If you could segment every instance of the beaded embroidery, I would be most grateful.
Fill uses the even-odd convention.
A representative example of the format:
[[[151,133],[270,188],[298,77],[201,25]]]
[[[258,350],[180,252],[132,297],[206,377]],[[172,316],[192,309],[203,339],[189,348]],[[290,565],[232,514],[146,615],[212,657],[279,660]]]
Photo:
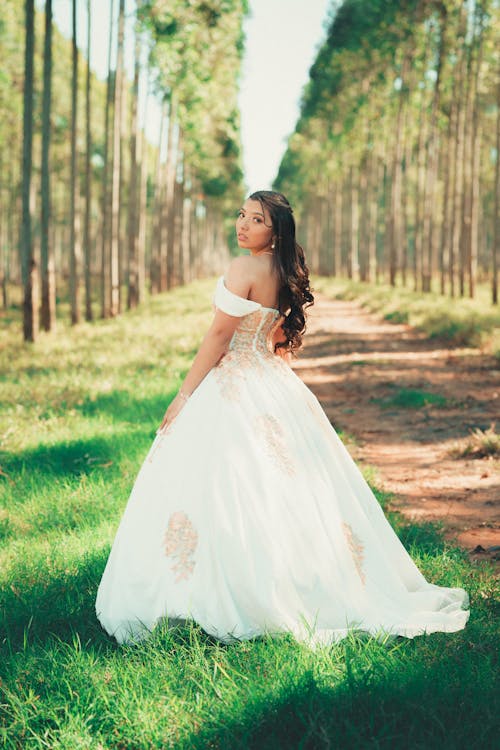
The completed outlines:
[[[284,432],[282,427],[276,417],[271,414],[260,414],[255,417],[254,421],[257,431],[261,432],[267,449],[270,455],[278,467],[288,474],[293,475],[296,471],[294,466],[287,452]]]
[[[351,526],[347,523],[343,521],[343,526],[344,532],[347,538],[348,545],[354,560],[357,571],[364,585],[365,582],[365,574],[362,566],[364,558],[364,546],[361,540],[353,531]]]
[[[192,523],[186,514],[180,511],[171,514],[169,521],[167,530],[164,536],[164,546],[166,556],[173,559],[173,564],[171,568],[176,574],[175,583],[179,582],[188,578],[192,573],[194,568],[195,562],[192,558],[197,545],[198,535]]]
[[[251,369],[251,377],[262,375],[265,358],[274,362],[279,359],[269,348],[269,343],[276,321],[277,311],[269,310],[258,310],[244,316],[232,337],[228,351],[214,367],[215,376],[223,396],[229,399],[237,400],[240,395],[240,388]]]

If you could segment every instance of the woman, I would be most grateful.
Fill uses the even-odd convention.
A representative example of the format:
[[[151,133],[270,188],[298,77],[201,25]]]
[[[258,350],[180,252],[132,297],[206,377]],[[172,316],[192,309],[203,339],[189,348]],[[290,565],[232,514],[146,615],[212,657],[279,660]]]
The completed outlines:
[[[304,308],[313,303],[303,251],[296,241],[293,211],[283,194],[269,191],[253,192],[239,212],[236,225],[239,246],[251,253],[234,259],[215,287],[213,320],[179,392],[169,406],[131,492],[97,593],[96,610],[102,626],[121,643],[140,640],[164,617],[170,622],[194,620],[208,633],[224,642],[286,632],[311,645],[337,642],[354,629],[385,637],[389,634],[410,637],[436,631],[454,632],[463,628],[469,618],[467,592],[429,584],[413,562],[386,519],[379,504],[315,397],[289,366],[290,357],[300,347],[305,325]]]

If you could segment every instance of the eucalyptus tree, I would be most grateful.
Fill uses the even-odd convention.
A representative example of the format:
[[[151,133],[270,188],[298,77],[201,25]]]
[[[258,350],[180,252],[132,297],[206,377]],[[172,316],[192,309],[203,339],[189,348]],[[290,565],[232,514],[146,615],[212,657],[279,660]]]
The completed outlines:
[[[441,292],[474,295],[476,274],[497,276],[493,219],[497,215],[494,197],[498,154],[494,137],[498,104],[496,74],[500,44],[500,6],[496,0],[407,0],[398,4],[383,0],[345,0],[336,9],[329,26],[327,36],[310,71],[310,78],[303,95],[300,115],[274,184],[294,196],[318,219],[326,184],[329,206],[326,241],[324,232],[310,231],[307,221],[302,222],[315,270],[331,269],[355,276],[358,253],[361,279],[386,274],[391,284],[413,281],[414,288],[430,292],[437,271]],[[492,160],[483,158],[487,153],[496,155]]]
[[[135,32],[134,59],[134,78],[131,96],[130,117],[130,168],[127,234],[128,246],[128,281],[127,308],[138,306],[140,295],[141,255],[139,250],[140,236],[141,184],[141,156],[140,149],[141,139],[138,130],[138,106],[139,84],[141,64],[141,52],[140,35],[136,27]]]
[[[79,186],[78,171],[77,134],[78,114],[78,58],[79,54],[77,44],[77,0],[72,0],[72,64],[71,109],[70,184],[70,290],[71,324],[77,324],[81,321],[80,296],[81,253],[80,226]]]
[[[111,315],[111,253],[110,249],[111,241],[110,183],[111,172],[110,167],[110,124],[112,116],[114,92],[114,74],[112,67],[113,32],[114,20],[114,0],[109,1],[109,22],[107,70],[106,101],[104,111],[103,167],[101,201],[102,224],[101,235],[101,317],[106,318]]]
[[[181,243],[187,236],[182,223],[188,218],[203,226],[190,233],[191,248],[197,237],[204,243],[206,252],[199,268],[205,272],[217,263],[217,255],[225,245],[215,231],[230,200],[233,206],[242,193],[242,179],[237,98],[237,87],[243,46],[242,19],[247,10],[246,0],[227,0],[213,5],[199,1],[187,4],[179,0],[158,0],[141,5],[140,13],[142,21],[152,33],[155,43],[152,48],[151,63],[158,72],[156,87],[161,97],[169,101],[168,133],[164,174],[165,210],[159,235],[161,266],[166,268],[166,287],[180,282],[185,272]],[[193,192],[194,185],[199,189],[197,198]],[[187,200],[190,205],[189,212],[184,205]],[[162,190],[157,181],[156,191]],[[198,245],[195,254],[202,252]]]
[[[84,226],[84,272],[85,294],[85,320],[93,321],[91,265],[92,258],[91,249],[91,220],[92,198],[91,161],[92,144],[91,121],[91,48],[91,33],[92,29],[91,14],[91,0],[87,0],[87,64],[85,94],[85,133],[86,137],[85,160],[85,203]]]
[[[50,117],[51,113],[52,78],[52,0],[45,0],[45,26],[43,72],[42,151],[41,176],[41,324],[45,331],[49,331],[53,329],[55,323],[56,307],[55,273],[55,264],[53,246],[49,234],[51,215],[50,151],[51,135]]]
[[[89,67],[93,26],[89,0],[86,4],[87,49],[80,52],[76,42],[79,2],[71,1],[72,37],[68,41],[50,21],[52,0],[45,1],[45,45],[34,46],[35,29],[43,30],[43,13],[35,11],[34,0],[21,9],[17,0],[4,0],[0,28],[0,45],[3,61],[0,82],[0,272],[3,305],[8,305],[9,289],[23,286],[25,336],[34,339],[37,327],[38,242],[40,246],[43,326],[49,328],[55,318],[55,272],[61,301],[70,303],[71,323],[80,321],[80,287],[85,281],[85,317],[90,320],[100,276],[101,316],[107,317],[120,311],[120,280],[128,281],[128,304],[133,305],[143,297],[147,267],[151,267],[151,283],[165,289],[216,269],[229,251],[222,218],[243,196],[237,92],[243,45],[242,22],[246,9],[246,0],[143,2],[137,3],[141,29],[147,26],[152,48],[148,58],[147,86],[172,109],[163,116],[164,134],[171,133],[161,150],[147,141],[139,125],[137,83],[141,74],[138,54],[134,81],[130,87],[123,74],[124,1],[107,0],[111,18],[107,83],[98,80]],[[157,274],[151,240],[159,235],[162,271]],[[122,149],[124,111],[131,113],[127,126],[130,149]],[[157,158],[160,178],[156,181],[154,163]],[[15,127],[23,115],[23,129]],[[153,226],[157,213],[159,233]],[[24,41],[26,62],[21,61]],[[80,233],[80,200],[83,223]],[[161,153],[170,155],[162,164]],[[116,64],[112,51],[117,46]]]
[[[23,140],[22,169],[22,213],[21,246],[22,280],[24,293],[23,302],[23,333],[25,341],[35,341],[38,333],[38,309],[36,263],[33,251],[32,236],[32,222],[30,201],[31,193],[32,167],[33,117],[33,95],[34,39],[34,0],[25,0],[25,49],[24,72]]]
[[[109,266],[110,300],[109,314],[113,317],[119,314],[121,303],[120,272],[120,184],[122,121],[122,104],[123,100],[124,50],[125,4],[125,0],[119,0],[118,23],[117,54],[114,81],[114,96],[112,144],[111,195],[110,199],[111,209],[111,236]]]

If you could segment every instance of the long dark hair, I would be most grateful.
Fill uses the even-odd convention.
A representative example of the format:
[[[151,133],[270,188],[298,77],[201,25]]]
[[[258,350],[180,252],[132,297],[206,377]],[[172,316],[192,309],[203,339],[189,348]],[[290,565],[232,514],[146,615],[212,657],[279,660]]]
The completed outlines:
[[[287,198],[280,192],[261,190],[251,194],[248,199],[259,201],[263,209],[266,208],[271,216],[275,246],[273,257],[273,265],[278,274],[280,283],[279,300],[279,312],[286,317],[281,325],[287,340],[276,344],[274,349],[283,348],[293,354],[302,346],[302,336],[306,328],[306,319],[305,308],[314,304],[314,298],[309,283],[309,270],[305,262],[304,249],[296,242],[296,230],[293,211]]]

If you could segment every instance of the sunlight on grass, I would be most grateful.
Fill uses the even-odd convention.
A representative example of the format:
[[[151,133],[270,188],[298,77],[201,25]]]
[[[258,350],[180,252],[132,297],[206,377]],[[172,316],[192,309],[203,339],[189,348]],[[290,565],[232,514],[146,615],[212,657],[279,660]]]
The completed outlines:
[[[480,458],[500,456],[500,436],[496,431],[494,422],[488,429],[482,430],[478,428],[471,430],[469,436],[458,442],[448,450],[448,454],[453,458]]]
[[[369,399],[375,403],[379,403],[382,408],[389,408],[393,407],[407,409],[421,409],[429,405],[439,408],[445,408],[448,404],[448,400],[443,396],[422,390],[405,388],[398,388],[393,395],[385,399],[375,398]]]
[[[493,614],[499,589],[490,562],[470,562],[464,552],[445,543],[438,524],[407,524],[391,507],[391,497],[377,488],[377,472],[370,466],[362,468],[396,532],[426,576],[440,585],[462,586],[470,593],[472,614],[466,629],[456,634],[385,640],[353,634],[338,645],[310,650],[290,637],[260,638],[227,646],[213,640],[192,622],[174,627],[163,621],[146,643],[121,648],[101,629],[94,612],[95,595],[119,521],[135,477],[161,419],[210,322],[213,278],[150,300],[140,309],[117,319],[74,328],[62,327],[54,337],[44,335],[35,346],[19,344],[19,329],[2,331],[0,360],[4,377],[0,400],[0,744],[4,748],[121,750],[243,748],[263,750],[332,747],[352,748],[377,747],[438,747],[442,750],[493,746],[498,705],[498,673],[493,667],[499,639]]]

